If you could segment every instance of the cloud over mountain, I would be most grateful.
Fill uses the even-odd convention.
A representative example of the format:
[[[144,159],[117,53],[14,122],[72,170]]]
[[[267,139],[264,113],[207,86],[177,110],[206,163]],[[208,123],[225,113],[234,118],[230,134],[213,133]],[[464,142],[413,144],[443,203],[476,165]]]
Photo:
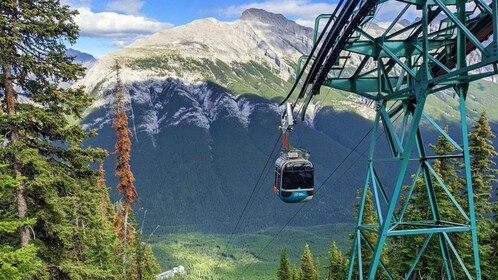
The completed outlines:
[[[312,26],[317,15],[326,12],[328,13],[334,10],[336,4],[322,2],[318,3],[312,3],[308,0],[269,0],[267,1],[249,3],[216,10],[219,14],[230,17],[240,15],[244,11],[250,8],[262,9],[274,13],[284,14],[288,17],[296,17],[296,22],[305,26]]]
[[[128,36],[149,35],[163,29],[167,29],[173,27],[173,24],[162,22],[141,16],[120,14],[113,12],[101,12],[97,13],[93,12],[88,8],[78,8],[79,14],[75,20],[78,26],[80,27],[82,36],[95,37],[113,37],[118,38]]]

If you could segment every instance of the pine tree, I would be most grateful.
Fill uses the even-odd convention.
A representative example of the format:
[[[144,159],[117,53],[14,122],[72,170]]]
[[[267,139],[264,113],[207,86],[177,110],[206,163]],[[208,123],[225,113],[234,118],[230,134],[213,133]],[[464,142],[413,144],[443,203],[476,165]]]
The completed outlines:
[[[301,275],[302,273],[300,271],[300,267],[298,270],[295,265],[294,265],[292,269],[292,280],[299,280],[301,279]]]
[[[279,268],[277,272],[277,278],[280,280],[291,280],[292,274],[291,276],[291,271],[289,261],[287,255],[286,249],[284,248],[283,248],[281,253],[280,260],[280,264]]]
[[[124,194],[121,203],[121,207],[117,209],[117,215],[115,224],[119,232],[119,237],[122,244],[122,263],[123,275],[134,275],[132,270],[133,262],[133,255],[129,254],[132,250],[133,242],[135,238],[135,230],[132,226],[130,217],[131,207],[136,198],[136,193],[134,183],[134,178],[129,161],[130,161],[131,143],[129,136],[131,132],[128,125],[128,118],[126,114],[124,88],[120,76],[120,66],[116,60],[115,68],[116,74],[116,86],[113,92],[114,102],[114,115],[113,126],[116,132],[117,140],[115,144],[116,164],[115,171],[115,175],[119,177],[117,188],[120,194]]]
[[[498,200],[493,201],[493,213],[494,213],[492,218],[491,225],[490,246],[495,249],[492,251],[489,257],[490,259],[490,265],[491,269],[490,274],[491,278],[489,279],[498,279],[498,251],[496,248],[498,248]],[[495,197],[498,197],[498,188],[496,189],[495,190]]]
[[[3,166],[2,174],[11,178],[15,184],[12,195],[2,197],[2,207],[8,221],[13,221],[8,231],[3,231],[0,246],[7,252],[23,252],[23,258],[15,266],[22,267],[30,260],[32,268],[23,268],[21,272],[26,279],[42,264],[42,271],[36,276],[55,279],[77,279],[112,278],[113,265],[105,255],[101,258],[94,255],[98,250],[109,249],[110,245],[99,237],[107,234],[98,221],[99,192],[97,188],[97,174],[89,164],[93,162],[101,162],[106,155],[105,150],[88,147],[83,149],[82,141],[95,135],[95,131],[84,131],[80,125],[68,123],[68,115],[80,119],[82,111],[91,103],[91,97],[85,94],[81,88],[62,88],[57,83],[74,81],[83,74],[83,68],[66,55],[66,44],[75,42],[79,31],[72,18],[77,12],[55,0],[30,1],[26,0],[1,0],[0,7],[0,95],[3,95],[0,118],[0,134],[7,138],[0,150],[0,162]],[[2,270],[9,266],[2,264]],[[16,226],[16,232],[11,231]]]
[[[362,222],[363,225],[374,225],[378,224],[377,215],[374,208],[374,204],[372,200],[372,191],[368,187],[363,211]],[[362,264],[363,274],[366,274],[373,256],[371,249],[366,245],[366,241],[362,239],[362,244],[361,248],[362,256]],[[363,231],[364,236],[374,247],[377,242],[377,235],[371,232]],[[360,206],[359,202],[355,204],[356,211],[354,217],[357,220]],[[358,189],[357,199],[360,201],[363,189]],[[383,253],[382,260],[387,265],[387,260],[386,255],[387,254]],[[384,279],[385,275],[381,272],[376,276],[380,279]],[[357,276],[358,272],[357,263],[355,269],[353,273]],[[355,238],[351,235],[351,239]],[[383,249],[383,250],[387,250],[387,247]]]
[[[11,202],[13,199],[15,189],[18,185],[18,181],[10,175],[4,173],[5,165],[0,166],[0,167],[0,255],[0,279],[26,279],[38,275],[43,274],[43,264],[37,256],[37,247],[32,244],[21,248],[13,246],[16,242],[14,235],[18,230],[22,226],[32,227],[37,219],[19,220],[16,216]]]
[[[72,20],[75,13],[66,7],[60,7],[58,1],[25,1],[7,0],[1,2],[0,9],[2,16],[0,23],[0,62],[1,66],[0,87],[5,102],[2,112],[2,129],[3,135],[8,135],[8,145],[11,150],[11,169],[16,178],[21,178],[26,172],[23,168],[19,152],[24,148],[38,149],[47,145],[37,137],[31,141],[26,140],[26,136],[40,134],[47,137],[52,136],[57,140],[67,140],[64,134],[57,137],[57,132],[62,132],[61,126],[53,122],[71,111],[78,111],[85,102],[82,91],[62,90],[50,84],[50,79],[66,81],[73,80],[82,73],[81,67],[72,63],[70,58],[65,57],[63,39],[73,43],[77,37],[77,28]],[[18,180],[18,185],[15,191],[17,207],[17,215],[23,220],[28,214],[26,187],[26,180]],[[26,247],[32,237],[28,227],[22,226],[19,230],[20,246]],[[19,103],[18,96],[23,96],[44,107],[38,108],[33,105]],[[68,105],[67,109],[61,106]]]
[[[136,257],[135,255],[137,270],[137,279],[152,279],[150,280],[156,279],[156,275],[160,273],[160,268],[154,255],[151,246],[142,240],[140,231],[137,231],[137,236],[135,239],[135,245]]]
[[[493,184],[497,182],[496,175],[498,171],[492,167],[496,164],[491,159],[498,154],[495,150],[492,144],[492,140],[495,136],[492,132],[485,112],[483,112],[477,122],[473,127],[473,131],[469,133],[469,150],[471,158],[471,167],[473,191],[479,243],[479,251],[481,262],[481,268],[484,278],[492,279],[492,271],[497,271],[496,250],[496,233],[493,227],[493,221],[487,218],[493,209],[490,200],[492,194]],[[467,257],[469,263],[473,264],[470,253]],[[471,244],[468,244],[469,250],[471,249]]]
[[[413,263],[414,257],[418,254],[419,250],[425,239],[425,236],[417,235],[409,235],[396,237],[390,250],[390,253],[396,261],[393,265],[400,277],[404,277]],[[416,180],[415,188],[410,199],[410,203],[403,218],[403,221],[425,221],[433,219],[424,177],[422,173]],[[412,274],[412,279],[418,279],[426,277],[430,275],[438,275],[442,278],[445,272],[441,258],[438,237],[434,235],[419,261],[415,270]],[[458,194],[461,189],[458,178],[458,173],[455,167],[456,163],[455,159],[449,158],[436,159],[432,164],[433,168],[448,189],[453,195],[458,197]],[[455,221],[457,210],[439,184],[433,179],[433,186],[442,220],[451,221]],[[457,149],[442,135],[438,137],[437,144],[429,146],[434,150],[435,154],[440,156],[449,154]],[[402,199],[401,207],[406,202]],[[447,126],[445,130],[447,133]]]
[[[341,252],[337,247],[335,242],[333,242],[329,250],[329,258],[328,256],[329,262],[327,268],[327,280],[346,279],[347,267],[348,262]]]
[[[304,250],[301,260],[301,269],[302,273],[300,279],[307,280],[311,280],[315,279],[316,275],[316,271],[313,262],[313,257],[309,248],[309,244],[306,244]]]
[[[119,193],[123,194],[122,200],[116,204],[116,212],[114,224],[119,236],[122,273],[123,277],[127,279],[155,279],[155,274],[159,272],[159,267],[149,245],[141,240],[141,234],[140,230],[136,230],[136,225],[132,205],[136,201],[137,195],[134,184],[135,179],[132,172],[130,163],[131,143],[129,136],[131,132],[128,125],[128,118],[126,114],[124,87],[120,77],[120,66],[117,60],[115,65],[116,77],[116,86],[113,92],[114,102],[114,114],[113,127],[115,128],[117,139],[115,146],[116,162],[115,175],[119,177],[119,181],[117,187]]]
[[[471,167],[476,213],[480,219],[491,212],[491,205],[489,201],[491,197],[492,188],[492,184],[498,181],[496,178],[496,174],[498,174],[498,170],[492,167],[496,164],[492,160],[492,158],[498,155],[492,144],[492,140],[495,136],[492,132],[485,112],[483,112],[477,122],[473,127],[473,131],[469,135],[469,150],[471,157]]]
[[[319,269],[320,271],[320,262],[318,257],[317,256],[315,263],[315,274],[313,279],[318,280],[319,280],[320,276]]]
[[[460,165],[455,158],[448,157],[435,160],[432,164],[433,169],[448,190],[462,207],[466,207],[466,198],[464,186],[459,178],[460,174],[457,168]],[[426,237],[414,235],[396,237],[391,248],[390,253],[396,261],[393,265],[395,270],[401,277],[408,271],[413,261],[413,256],[417,255],[421,246]],[[418,279],[431,276],[438,278],[444,278],[446,273],[442,260],[438,236],[434,235],[431,240],[412,275],[412,279]],[[405,221],[417,221],[432,220],[433,218],[426,187],[422,174],[416,180],[415,188],[408,207],[403,219]],[[442,221],[465,222],[463,217],[454,205],[439,183],[431,175],[435,193]],[[468,259],[471,255],[472,244],[470,242],[470,237],[468,233],[452,233],[449,236],[460,255],[466,261],[468,269],[470,263]],[[456,149],[447,138],[441,135],[435,145],[430,145],[436,155],[441,156],[452,154]],[[461,270],[456,267],[457,279],[466,277]],[[448,132],[447,126],[444,130]],[[400,204],[403,205],[404,201]]]
[[[424,241],[424,237],[417,235],[411,236],[398,236],[393,239],[389,252],[391,259],[395,260],[392,264],[392,268],[398,276],[397,278],[404,278],[411,266],[414,260],[413,256],[416,256],[421,245]],[[403,221],[416,221],[427,220],[430,212],[427,194],[424,183],[423,174],[413,180],[416,180],[416,184],[410,200],[410,203],[403,217]],[[413,272],[411,279],[417,280],[420,275],[425,276],[426,271],[417,270]],[[426,264],[425,260],[423,257],[419,262],[418,268],[424,268]],[[402,198],[400,205],[404,205],[406,198]],[[405,191],[407,191],[409,187],[405,187]],[[429,250],[427,247],[425,256]],[[398,213],[402,209],[397,209]]]

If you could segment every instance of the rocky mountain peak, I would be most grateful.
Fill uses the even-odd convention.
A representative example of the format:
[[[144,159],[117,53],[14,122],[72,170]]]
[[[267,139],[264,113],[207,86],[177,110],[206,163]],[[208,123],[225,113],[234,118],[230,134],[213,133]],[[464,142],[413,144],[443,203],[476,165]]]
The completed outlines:
[[[274,25],[284,25],[290,22],[286,17],[281,14],[277,14],[266,11],[262,9],[252,8],[245,10],[242,14],[240,18],[240,20],[251,21],[259,21],[263,23]]]

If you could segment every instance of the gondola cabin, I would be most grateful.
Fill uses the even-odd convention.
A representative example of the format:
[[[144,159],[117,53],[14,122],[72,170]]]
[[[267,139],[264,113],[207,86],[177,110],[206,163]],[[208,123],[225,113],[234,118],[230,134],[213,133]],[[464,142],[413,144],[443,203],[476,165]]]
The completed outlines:
[[[298,150],[291,150],[291,151],[283,153],[280,156],[276,161],[275,179],[274,188],[280,199],[287,203],[307,202],[314,196],[314,173],[313,164],[308,159],[308,154]]]

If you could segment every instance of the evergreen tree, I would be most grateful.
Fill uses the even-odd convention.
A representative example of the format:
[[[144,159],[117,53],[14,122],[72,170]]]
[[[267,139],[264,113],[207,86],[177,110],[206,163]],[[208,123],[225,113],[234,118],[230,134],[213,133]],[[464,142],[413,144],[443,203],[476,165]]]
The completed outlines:
[[[491,228],[490,243],[492,248],[494,248],[489,257],[490,261],[489,263],[491,268],[490,275],[490,279],[498,279],[498,250],[495,248],[498,248],[498,200],[495,200],[493,204],[493,215],[491,224]],[[498,197],[498,188],[496,189],[495,190],[495,197]]]
[[[315,279],[316,275],[316,271],[313,262],[313,257],[308,244],[306,244],[304,250],[301,260],[301,272],[302,270],[301,276],[300,274],[302,280],[311,280]]]
[[[498,270],[496,264],[498,264],[496,260],[496,233],[493,227],[493,221],[488,218],[493,209],[490,200],[492,193],[493,183],[497,182],[496,175],[498,171],[493,167],[495,164],[492,159],[498,154],[495,150],[492,144],[492,140],[495,136],[492,132],[485,112],[483,112],[477,122],[473,127],[473,131],[469,133],[469,150],[471,158],[471,167],[473,191],[479,243],[479,251],[481,262],[481,267],[483,278],[492,279],[492,272]],[[472,255],[468,253],[467,260],[472,265]],[[471,245],[469,241],[468,248],[471,249]]]
[[[397,261],[393,263],[394,270],[403,278],[412,265],[414,258],[418,253],[421,246],[425,240],[426,236],[416,235],[397,236],[394,240],[389,254]],[[419,279],[429,277],[444,278],[445,273],[440,250],[438,236],[434,235],[428,245],[419,261],[415,270],[412,274],[412,279]],[[434,219],[429,201],[424,175],[422,173],[416,180],[416,184],[407,209],[402,221],[428,221]],[[459,197],[462,190],[458,177],[458,172],[455,168],[457,163],[455,159],[451,158],[441,158],[436,160],[432,164],[433,168],[447,188],[455,197]],[[434,191],[439,208],[441,219],[447,221],[457,221],[462,218],[460,214],[440,185],[436,181],[431,174],[430,176],[433,183]],[[457,149],[443,135],[439,135],[437,144],[430,146],[438,156],[449,155]],[[453,234],[452,237],[455,245],[461,242],[454,242],[459,240],[459,235]],[[402,199],[401,207],[405,204],[405,199]],[[446,126],[445,130],[447,133],[448,129]]]
[[[117,213],[123,216],[123,222],[121,230],[122,241],[127,242],[129,220],[129,211],[130,213],[132,203],[136,200],[136,192],[134,184],[135,179],[131,170],[130,162],[131,142],[129,136],[131,132],[128,125],[128,118],[126,114],[124,88],[120,76],[120,65],[116,62],[115,66],[117,81],[113,94],[114,100],[114,116],[113,127],[115,128],[117,139],[115,146],[116,162],[115,175],[119,177],[119,181],[117,187],[118,191],[123,195],[123,201],[124,213]]]
[[[342,253],[337,247],[335,242],[333,242],[329,250],[329,262],[327,268],[327,280],[346,279],[348,261],[347,260]]]
[[[300,271],[300,267],[298,270],[295,265],[294,265],[292,269],[292,280],[299,280],[301,279],[301,275],[302,273]]]
[[[378,225],[378,220],[376,212],[374,208],[374,204],[372,198],[372,191],[368,187],[363,211],[362,222],[363,225]],[[373,256],[371,249],[366,245],[366,241],[362,239],[362,244],[361,248],[362,256],[362,270],[364,275],[366,275],[368,269]],[[367,231],[363,231],[364,236],[374,247],[377,242],[377,234]],[[363,189],[359,189],[357,196],[358,201],[355,205],[355,209],[356,209],[354,217],[356,220],[358,217],[361,197]],[[386,256],[387,254],[383,253],[382,259],[385,264],[389,263],[388,262]],[[384,279],[385,275],[381,272],[376,275],[380,279]],[[358,272],[357,263],[355,269],[353,273],[357,276]],[[354,236],[351,236],[351,239],[354,239]],[[383,249],[383,250],[387,250],[387,247]]]
[[[492,167],[496,164],[492,160],[492,158],[498,155],[492,144],[492,140],[495,136],[492,132],[485,112],[483,112],[477,122],[473,127],[473,131],[469,135],[469,150],[471,157],[471,169],[474,193],[474,198],[477,217],[481,219],[491,212],[491,204],[489,201],[491,197],[493,183],[497,182],[496,174],[498,174],[498,170]]]
[[[287,255],[286,249],[284,248],[283,248],[281,253],[280,260],[280,264],[279,268],[277,272],[277,278],[280,280],[291,280],[292,274],[291,276],[291,271],[289,261]]]
[[[14,236],[18,229],[23,226],[32,227],[37,219],[20,220],[15,216],[16,211],[12,204],[15,189],[18,185],[18,181],[10,175],[4,173],[5,165],[0,166],[0,258],[0,279],[26,279],[42,273],[43,264],[37,256],[37,248],[32,244],[25,247],[17,247],[13,246],[17,240]]]
[[[137,276],[136,278],[140,280],[145,279],[152,279],[150,280],[156,279],[156,275],[160,273],[160,268],[154,255],[151,246],[142,240],[140,231],[137,231],[137,236],[135,240],[136,246],[136,257],[135,255],[137,270]],[[181,278],[183,276],[178,276]]]
[[[317,256],[315,263],[315,274],[313,279],[318,280],[319,280],[320,276],[319,269],[320,271],[320,262],[318,257]]]
[[[0,6],[0,93],[3,97],[0,118],[0,134],[6,137],[0,151],[1,174],[10,178],[14,184],[12,193],[2,197],[2,221],[13,221],[8,230],[1,230],[0,244],[2,257],[9,262],[21,257],[13,266],[2,261],[2,269],[15,268],[26,279],[42,266],[36,277],[58,279],[113,279],[114,265],[103,251],[110,252],[113,244],[100,238],[113,235],[99,221],[98,208],[101,192],[97,188],[97,173],[91,168],[90,163],[102,161],[106,154],[105,150],[82,146],[83,140],[95,135],[95,131],[84,131],[79,124],[69,124],[68,115],[80,119],[82,111],[91,103],[91,98],[80,88],[62,88],[57,83],[74,81],[83,74],[83,68],[66,55],[66,44],[75,42],[79,31],[72,18],[77,13],[66,6],[62,6],[58,0],[1,0]]]
[[[117,187],[119,193],[123,194],[122,200],[116,204],[116,213],[114,223],[120,242],[120,251],[122,271],[122,277],[129,279],[155,279],[155,274],[159,272],[159,267],[149,245],[141,240],[141,232],[136,230],[136,225],[132,205],[136,200],[137,195],[134,184],[135,179],[131,170],[130,162],[131,142],[129,136],[131,132],[128,126],[128,118],[126,114],[124,87],[120,78],[120,66],[117,60],[115,65],[116,77],[116,86],[113,92],[114,102],[114,115],[113,126],[116,132],[117,140],[115,144],[116,164],[115,171],[115,175],[119,177],[119,181]]]
[[[477,184],[474,188],[476,199],[481,198],[478,206],[476,205],[476,214],[478,218],[478,233],[479,237],[482,273],[484,278],[490,279],[489,271],[493,270],[489,264],[490,245],[485,242],[489,239],[490,233],[489,226],[483,218],[489,210],[489,195],[491,180],[487,187],[483,186],[481,179],[486,172],[477,171],[476,159],[483,156],[474,156],[473,153],[483,150],[475,146],[480,142],[484,143],[482,133],[485,121],[481,119],[474,128],[481,131],[480,136],[475,131],[469,134],[470,142],[472,173],[477,175]],[[441,158],[434,161],[432,166],[445,185],[464,209],[468,209],[466,187],[463,180],[459,180],[459,171],[456,167],[460,165],[454,158]],[[390,253],[398,260],[395,264],[395,268],[401,275],[407,271],[424,240],[422,236],[403,236],[395,239]],[[416,279],[430,275],[442,278],[446,277],[443,265],[437,236],[434,236],[425,251],[412,278]],[[409,206],[404,218],[405,221],[430,220],[432,216],[422,175],[417,180],[416,187]],[[465,223],[465,220],[438,183],[434,181],[434,188],[442,220]],[[469,233],[453,233],[449,236],[466,265],[468,269],[472,269],[473,265],[472,245]],[[431,146],[437,155],[447,155],[452,153],[457,149],[443,136],[439,136],[437,144]],[[464,273],[457,264],[455,268],[457,279],[466,278]],[[472,140],[480,138],[480,141]],[[452,263],[456,263],[456,258]]]
[[[128,125],[128,118],[126,114],[124,88],[120,76],[120,66],[116,60],[115,68],[116,74],[116,86],[113,92],[114,102],[114,114],[113,127],[115,128],[117,139],[115,146],[116,162],[115,175],[119,177],[119,181],[117,186],[118,192],[124,195],[120,206],[117,210],[116,222],[115,223],[119,233],[119,237],[122,245],[122,263],[123,275],[134,275],[134,271],[129,271],[132,267],[133,259],[130,259],[134,256],[128,253],[132,251],[133,243],[135,236],[135,230],[132,226],[130,217],[131,207],[136,198],[136,193],[134,183],[134,178],[129,161],[130,161],[131,143],[129,136],[131,132]]]

